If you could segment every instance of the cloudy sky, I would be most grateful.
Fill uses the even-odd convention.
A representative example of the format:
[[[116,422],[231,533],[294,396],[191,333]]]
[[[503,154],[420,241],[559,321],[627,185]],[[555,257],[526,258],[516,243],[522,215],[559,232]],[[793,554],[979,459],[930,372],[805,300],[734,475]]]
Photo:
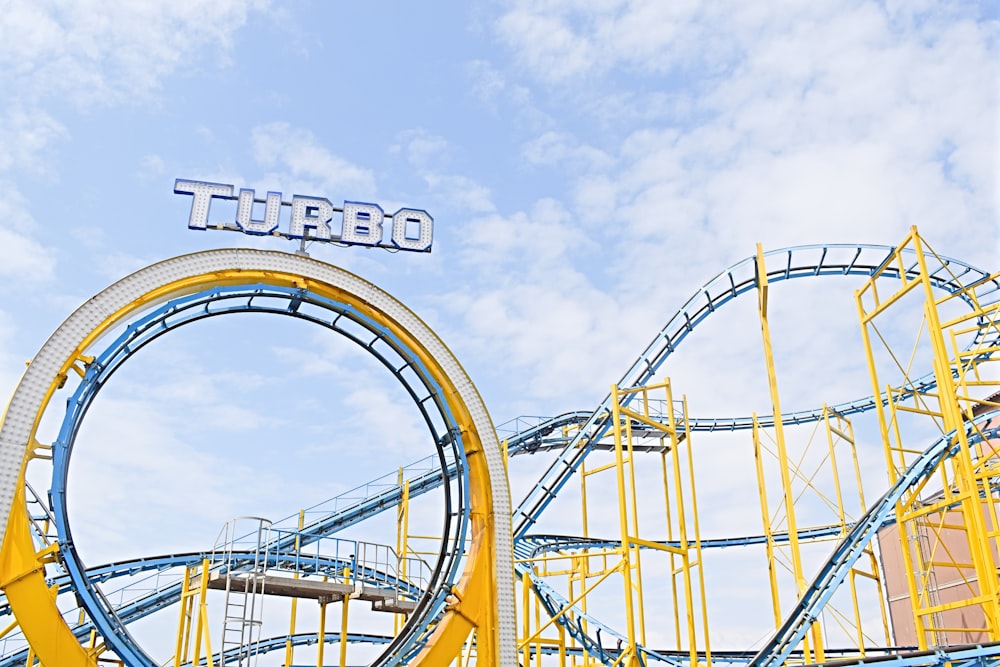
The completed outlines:
[[[497,424],[520,415],[550,415],[595,407],[653,335],[702,283],[756,250],[808,243],[896,243],[915,224],[936,250],[990,270],[1000,268],[999,24],[993,3],[909,1],[668,2],[607,0],[415,3],[204,0],[129,2],[7,0],[0,5],[0,275],[0,393],[11,393],[26,361],[74,307],[113,281],[153,261],[206,248],[237,245],[293,251],[289,242],[186,229],[190,198],[172,193],[176,177],[285,193],[426,209],[435,219],[433,253],[410,254],[312,244],[310,255],[360,274],[397,296],[438,331],[472,375]],[[123,370],[89,417],[87,449],[74,468],[75,501],[92,562],[130,554],[136,540],[159,550],[212,538],[220,521],[234,514],[265,513],[276,518],[425,454],[419,423],[393,382],[349,347],[301,325],[241,321],[206,325],[161,340]],[[857,340],[851,282],[788,290],[788,305],[775,304],[779,344],[797,359],[779,367],[791,410],[868,394],[863,357],[828,351]],[[761,386],[759,331],[751,302],[707,328],[672,368],[698,415],[770,410]],[[148,521],[183,507],[201,527],[167,539]],[[295,450],[299,468],[274,465],[275,444]],[[515,496],[533,480],[532,464],[515,471]],[[819,375],[832,396],[801,394]],[[319,474],[317,460],[337,463]]]

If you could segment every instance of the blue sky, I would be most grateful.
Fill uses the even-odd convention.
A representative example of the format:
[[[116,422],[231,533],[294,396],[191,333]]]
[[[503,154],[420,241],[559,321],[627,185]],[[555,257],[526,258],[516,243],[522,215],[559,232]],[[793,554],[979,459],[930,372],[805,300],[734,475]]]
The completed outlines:
[[[129,3],[7,1],[0,12],[0,275],[0,390],[10,394],[25,362],[76,305],[114,280],[153,261],[206,248],[237,245],[292,251],[292,243],[186,229],[190,198],[172,193],[175,177],[267,190],[424,209],[436,219],[431,255],[312,245],[311,256],[345,267],[396,295],[439,332],[475,380],[497,424],[522,414],[545,415],[594,407],[662,324],[704,281],[754,251],[804,243],[895,243],[915,224],[936,250],[994,271],[1000,254],[999,23],[985,3],[828,1],[764,3],[620,1],[368,3],[211,0]],[[131,542],[157,542],[143,513],[167,516],[182,504],[208,537],[231,514],[266,511],[281,515],[322,498],[331,476],[273,465],[274,439],[287,438],[307,462],[330,456],[350,472],[332,475],[338,489],[422,456],[419,427],[391,382],[347,347],[291,325],[235,322],[169,337],[120,377],[92,416],[92,454],[80,464],[78,510],[94,527],[93,558],[112,557]],[[779,327],[792,360],[781,367],[790,410],[868,393],[862,358],[815,351],[857,339],[850,285],[794,293]],[[759,364],[759,337],[752,311],[735,308],[665,372],[678,375],[701,413],[767,411]],[[212,473],[233,456],[240,461],[221,486]],[[813,396],[818,372],[833,396]],[[288,483],[302,484],[302,499],[287,493]],[[120,524],[101,518],[124,511]],[[534,480],[529,469],[514,488]]]

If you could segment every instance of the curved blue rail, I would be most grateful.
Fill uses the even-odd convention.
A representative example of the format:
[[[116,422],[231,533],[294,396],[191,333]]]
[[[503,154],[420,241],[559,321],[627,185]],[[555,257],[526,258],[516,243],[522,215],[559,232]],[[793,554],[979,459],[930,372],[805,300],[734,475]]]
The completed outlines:
[[[74,398],[56,449],[53,495],[61,546],[72,554],[74,548],[63,508],[65,472],[76,426],[103,383],[126,358],[147,343],[176,326],[227,312],[267,312],[301,317],[338,331],[371,352],[403,382],[403,371],[415,364],[378,351],[385,348],[404,358],[400,341],[387,341],[386,332],[368,329],[374,337],[363,340],[336,326],[338,317],[358,315],[337,304],[324,303],[308,292],[259,285],[214,289],[177,299],[131,324],[123,335],[89,367]],[[534,418],[505,432],[502,424],[497,433],[508,442],[509,456],[556,449],[560,453],[514,511],[515,550],[522,559],[546,550],[593,548],[618,544],[614,541],[587,540],[570,536],[528,536],[528,531],[586,457],[609,432],[610,394],[594,411],[568,413],[550,419]],[[755,667],[783,663],[886,516],[894,500],[951,451],[941,440],[926,451],[907,472],[907,486],[896,485],[853,527],[775,636],[751,659]],[[683,304],[617,383],[622,388],[640,387],[650,380],[678,345],[718,308],[757,287],[755,258],[749,257],[717,275]],[[916,263],[901,269],[884,266],[895,248],[869,245],[816,245],[766,252],[769,283],[815,276],[870,276],[882,268],[884,277],[915,274]],[[410,479],[410,496],[422,494],[457,478],[463,507],[468,486],[461,455],[455,455],[456,429],[437,430],[424,405],[435,404],[438,388],[404,385],[424,415],[438,444],[453,455],[437,469]],[[307,527],[319,539],[399,504],[402,490],[396,485],[341,505]],[[954,294],[972,284],[981,303],[994,303],[1000,296],[1000,285],[982,270],[946,257],[931,279],[935,288]],[[71,567],[59,580],[99,582],[142,571],[174,567],[204,554],[183,554],[115,563],[74,573]],[[567,631],[586,649],[610,665],[616,655],[603,648],[603,641],[623,637],[594,618],[577,614],[577,626],[566,622]],[[175,602],[180,590],[178,586],[159,590],[116,611],[120,623],[98,628],[103,635],[124,633],[124,625]],[[690,418],[689,427],[698,431],[728,431],[752,428],[752,417]],[[544,606],[554,615],[568,602],[521,564],[518,575],[529,577]],[[830,407],[845,416],[871,409],[885,397],[868,397]],[[703,549],[760,543],[763,535],[702,541]],[[810,423],[822,418],[822,409],[781,414],[782,423]],[[686,657],[639,647],[642,659],[678,664],[688,661]],[[439,596],[427,607],[424,619],[432,618],[443,606],[444,585],[438,585]],[[834,527],[819,527],[808,535],[815,539],[835,535]],[[918,391],[934,387],[932,375],[914,381]],[[970,664],[981,665],[986,652],[963,654]],[[317,316],[317,307],[339,313],[333,319]],[[585,618],[596,638],[584,632],[579,620]],[[758,418],[763,426],[774,425],[774,416]],[[981,332],[969,347],[984,343]],[[7,655],[0,665],[14,664]],[[464,523],[457,531],[464,536]],[[457,565],[447,568],[453,575]]]
[[[720,273],[703,287],[678,310],[616,384],[623,389],[643,386],[653,379],[654,375],[681,342],[715,311],[739,296],[757,288],[756,257],[748,257]],[[810,245],[765,252],[768,284],[773,284],[792,279],[825,276],[871,276],[880,270],[885,278],[899,277],[901,269],[887,265],[895,250],[893,246],[861,245]],[[519,504],[513,514],[513,528],[515,539],[524,536],[590,452],[594,444],[610,430],[609,417],[612,398],[609,393]],[[990,274],[958,260],[942,258],[943,266],[930,276],[933,286],[951,294],[959,293],[971,285],[976,285],[975,295],[981,303],[994,303],[1000,296],[1000,283],[990,278]],[[831,410],[847,415],[871,409],[876,403],[876,396],[831,406]],[[803,423],[820,418],[821,410],[782,415],[782,423]],[[925,391],[934,385],[933,375],[928,375],[915,382]],[[737,421],[717,420],[718,430],[730,430],[736,427]],[[919,269],[915,261],[903,270],[908,276],[916,276]],[[970,348],[982,342],[981,333],[969,344]],[[625,397],[626,404],[633,397],[629,395]],[[968,294],[961,297],[968,302]]]
[[[89,578],[74,545],[66,507],[66,487],[71,453],[78,429],[91,403],[110,376],[136,351],[170,330],[209,317],[240,312],[279,314],[304,319],[338,332],[365,349],[390,369],[415,402],[433,437],[441,464],[440,478],[449,478],[457,482],[457,498],[453,498],[451,484],[445,484],[445,522],[441,556],[435,564],[428,587],[401,633],[387,652],[404,654],[419,637],[417,629],[430,623],[444,608],[446,599],[461,567],[460,552],[446,547],[452,542],[462,545],[468,526],[468,477],[461,431],[439,387],[417,353],[387,329],[354,308],[308,291],[262,284],[212,288],[172,300],[132,323],[109,347],[88,364],[81,383],[68,402],[67,412],[53,450],[53,471],[50,497],[60,545],[61,560],[76,596],[100,634],[119,657],[133,667],[157,667],[126,631],[124,622]],[[323,536],[311,526],[300,535],[300,547]],[[286,549],[294,543],[294,536],[278,538],[277,549]],[[149,601],[145,608],[151,611],[163,607],[163,596]],[[342,319],[367,332],[367,338],[342,326]]]
[[[345,569],[350,572],[352,580],[374,587],[397,591],[418,600],[425,592],[423,588],[407,580],[397,578],[393,573],[361,564],[354,558],[339,558],[316,555],[304,556],[296,552],[270,553],[265,561],[266,568],[304,575],[324,575],[334,578],[342,577]],[[87,570],[88,577],[94,584],[123,576],[131,576],[152,571],[161,572],[199,566],[205,559],[212,563],[211,571],[218,571],[222,563],[221,555],[210,552],[192,552],[136,559],[102,565]],[[144,618],[179,601],[183,586],[179,581],[155,587],[146,595],[115,608],[116,614],[123,624],[127,625]],[[28,654],[26,649],[0,657],[0,667],[19,667],[25,664]],[[85,621],[72,626],[72,632],[84,642],[96,628],[92,622]],[[72,582],[66,574],[51,579],[51,584],[63,590]],[[248,564],[254,563],[254,555],[246,551],[245,560],[239,557],[240,552],[236,552],[236,570],[243,560]],[[5,603],[0,609],[0,616],[11,613],[9,608]],[[79,610],[71,609],[65,614],[77,614]]]
[[[915,460],[897,482],[844,536],[805,593],[786,618],[782,626],[755,655],[743,654],[742,660],[733,660],[756,667],[777,667],[784,663],[850,570],[879,528],[894,520],[892,514],[896,503],[905,491],[927,478],[944,458],[955,454],[956,448],[952,443],[954,433],[937,441]],[[559,621],[580,645],[607,665],[613,665],[619,654],[602,647],[602,638],[627,640],[625,636],[602,623],[593,616],[574,606],[572,610],[574,621],[563,621],[570,615],[563,613]],[[541,553],[554,550],[614,547],[619,546],[619,541],[556,536],[527,536],[515,542],[515,550],[518,560],[528,560]],[[569,601],[539,577],[535,576],[529,563],[518,563],[519,575],[528,577],[547,612],[554,617],[569,607]],[[689,662],[689,657],[673,652],[661,652],[639,645],[637,651],[645,663],[652,661],[676,665]],[[731,540],[701,541],[703,548],[709,543],[714,547],[743,546],[764,540],[761,536]],[[830,536],[841,532],[839,526],[800,531],[799,535],[812,534],[813,538]],[[982,439],[969,424],[968,441],[972,446]],[[981,415],[977,422],[984,423],[1000,414],[1000,410]],[[986,439],[1000,437],[1000,428],[982,431]],[[952,660],[951,654],[944,650],[936,652],[942,663]],[[926,660],[927,656],[914,654],[913,659]],[[592,629],[590,634],[584,631],[584,625]],[[914,664],[939,664],[922,662]]]
[[[620,540],[612,539],[588,538],[577,536],[528,534],[519,541],[527,550],[525,558],[534,558],[547,553],[591,549],[602,549],[619,548],[621,544]],[[726,548],[765,544],[768,538],[764,534],[739,537],[702,539],[698,542],[702,549]],[[797,531],[798,539],[802,541],[828,539],[844,533],[844,528],[838,524],[801,529]],[[648,540],[658,545],[678,549],[683,548],[682,542],[667,540]],[[789,532],[777,532],[772,535],[772,540],[776,543],[786,543],[789,539]],[[640,545],[641,550],[650,548]]]
[[[955,454],[961,442],[954,431],[942,437],[916,458],[892,486],[853,527],[835,548],[833,553],[791,611],[782,625],[750,661],[751,667],[776,667],[783,663],[792,649],[801,642],[809,627],[843,581],[850,569],[906,491],[927,478],[942,460]],[[966,434],[970,445],[982,441],[983,437],[969,423]],[[992,429],[982,432],[986,439],[1000,437],[1000,429]],[[979,417],[982,424],[1000,414],[1000,411],[993,411]]]

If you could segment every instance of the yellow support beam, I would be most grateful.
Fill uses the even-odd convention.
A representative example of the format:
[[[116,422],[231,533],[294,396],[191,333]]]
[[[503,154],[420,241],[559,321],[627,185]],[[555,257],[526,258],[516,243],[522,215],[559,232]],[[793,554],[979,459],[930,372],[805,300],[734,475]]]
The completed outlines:
[[[470,483],[469,488],[471,546],[451,601],[424,648],[411,665],[443,665],[460,653],[467,638],[477,629],[477,658],[480,665],[495,667],[501,659],[498,581],[512,582],[512,571],[498,568],[497,550],[510,557],[509,541],[498,538],[496,525],[509,526],[509,509],[496,517],[494,507],[509,507],[504,462],[499,460],[499,450],[486,452],[483,445],[496,437],[491,425],[481,434],[479,429],[490,422],[478,395],[448,350],[416,316],[374,285],[335,267],[284,253],[224,249],[177,258],[143,269],[101,294],[129,294],[145,281],[154,283],[151,288],[119,302],[107,296],[105,320],[70,335],[71,349],[37,403],[38,408],[26,443],[34,440],[43,416],[55,392],[64,385],[68,373],[103,335],[139,312],[177,297],[216,287],[261,284],[307,290],[322,297],[348,305],[362,317],[392,332],[418,360],[430,377],[443,390],[441,395],[462,434]],[[22,469],[18,497],[14,498],[0,554],[0,583],[29,643],[44,664],[71,667],[97,667],[96,659],[80,646],[48,592],[43,569],[34,550],[24,499]],[[162,267],[173,262],[170,273]],[[513,591],[502,591],[508,600]]]
[[[1000,304],[983,307],[976,295],[976,288],[998,277],[994,275],[940,297],[934,293],[934,280],[950,273],[949,262],[939,257],[912,228],[887,265],[911,269],[911,275],[892,278],[893,290],[879,292],[880,272],[867,281],[855,295],[873,390],[889,395],[889,406],[875,405],[890,482],[921,452],[907,443],[909,424],[930,423],[943,434],[953,433],[956,455],[938,466],[933,484],[927,481],[905,494],[896,508],[900,553],[918,646],[922,649],[951,642],[955,616],[950,614],[960,610],[963,624],[975,623],[974,618],[982,618],[983,631],[990,641],[1000,640],[1000,606],[995,557],[997,546],[996,501],[991,486],[993,450],[981,444],[971,448],[966,433],[967,421],[983,401],[973,395],[972,387],[987,393],[997,386],[996,373],[983,372],[979,367],[993,360],[976,350],[961,350],[958,342],[983,333],[982,340],[989,340],[995,332]],[[909,296],[910,305],[920,305],[922,318],[905,363],[900,363],[896,340],[889,341],[879,328],[879,319]],[[936,387],[919,393],[911,373],[918,351],[929,357]],[[939,579],[949,578],[949,602],[940,602]],[[877,364],[876,350],[896,367],[887,369]],[[960,585],[969,592],[961,599],[953,599]]]
[[[758,300],[758,310],[765,361],[774,422],[775,438],[784,509],[789,539],[788,546],[797,596],[804,595],[808,585],[804,577],[795,511],[795,499],[790,473],[792,465],[788,456],[783,425],[781,417],[782,413],[776,375],[768,314],[768,297],[769,291],[766,266],[762,245],[758,243],[755,262]],[[805,660],[819,662],[824,660],[822,629],[818,622],[813,622],[808,636],[811,638],[811,648],[809,641],[805,641],[803,647]]]

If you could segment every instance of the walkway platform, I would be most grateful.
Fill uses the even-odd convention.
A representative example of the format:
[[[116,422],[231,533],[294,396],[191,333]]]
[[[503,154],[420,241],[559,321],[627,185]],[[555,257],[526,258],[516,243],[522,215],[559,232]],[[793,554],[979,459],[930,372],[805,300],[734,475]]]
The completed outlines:
[[[338,602],[349,596],[353,599],[371,601],[373,610],[394,613],[410,614],[416,608],[416,601],[399,598],[396,591],[375,586],[348,584],[337,582],[303,578],[297,579],[285,576],[263,575],[252,576],[244,573],[227,574],[214,572],[209,574],[207,588],[217,590],[230,590],[258,594],[307,599],[313,599],[323,602]],[[194,588],[200,585],[201,574],[192,579],[190,586]]]

